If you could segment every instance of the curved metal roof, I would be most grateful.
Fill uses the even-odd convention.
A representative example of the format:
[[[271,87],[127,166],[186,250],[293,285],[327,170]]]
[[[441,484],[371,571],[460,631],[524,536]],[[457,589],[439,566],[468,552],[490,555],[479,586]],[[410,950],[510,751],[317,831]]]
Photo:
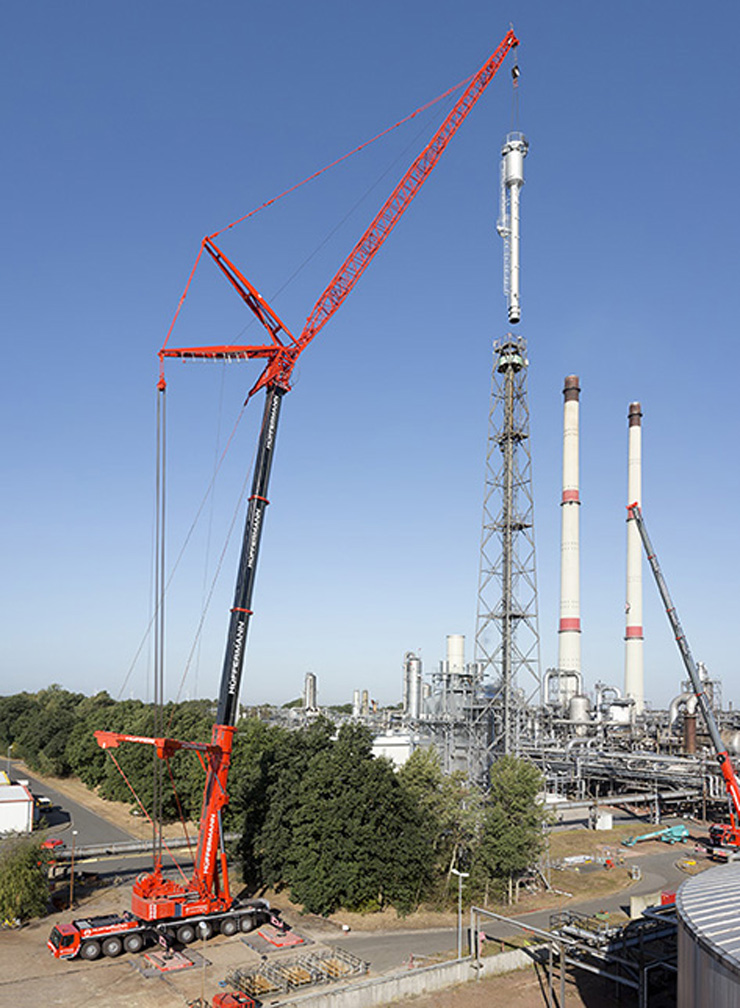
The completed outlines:
[[[676,896],[676,909],[681,923],[692,933],[696,940],[718,958],[729,969],[740,975],[740,863],[732,863],[705,871],[690,879],[681,886]]]

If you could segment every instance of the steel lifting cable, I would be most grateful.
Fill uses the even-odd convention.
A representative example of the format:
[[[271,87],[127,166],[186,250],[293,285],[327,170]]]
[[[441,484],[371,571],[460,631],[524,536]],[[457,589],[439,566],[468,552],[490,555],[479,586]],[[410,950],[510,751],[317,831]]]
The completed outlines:
[[[168,590],[193,535],[201,515],[210,496],[213,492],[218,474],[222,466],[246,409],[246,402],[242,408],[233,426],[211,480],[206,489],[168,577],[166,581],[162,583],[162,600]],[[152,615],[117,694],[117,699],[121,698],[146,643],[159,616],[158,596],[155,589],[155,595]],[[158,548],[155,544],[155,555]]]
[[[237,521],[242,512],[242,503],[246,495],[249,481],[254,464],[255,449],[249,467],[247,467],[246,472],[237,500],[221,552],[211,582],[210,587],[203,606],[190,651],[188,655],[175,699],[179,701],[201,637],[204,624],[227,553]],[[174,709],[167,724],[169,729],[174,713]]]
[[[154,657],[153,669],[154,691],[154,736],[163,735],[163,727],[165,604],[165,525],[166,503],[166,385],[159,383],[157,397],[157,410],[156,469],[155,542]],[[153,826],[153,851],[155,867],[161,861],[162,845],[161,822],[162,800],[162,779],[161,762],[154,749],[152,822]]]

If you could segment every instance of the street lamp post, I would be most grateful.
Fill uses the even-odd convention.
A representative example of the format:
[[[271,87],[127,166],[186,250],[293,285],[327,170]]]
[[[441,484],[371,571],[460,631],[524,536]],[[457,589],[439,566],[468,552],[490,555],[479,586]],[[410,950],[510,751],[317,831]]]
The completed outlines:
[[[205,994],[206,962],[205,949],[206,941],[209,935],[209,926],[207,922],[201,920],[198,924],[198,928],[202,941],[202,953],[203,965],[202,969],[201,1000],[202,1005],[207,1005]]]
[[[459,871],[453,867],[450,872],[458,877],[458,927],[457,958],[462,959],[462,885],[463,879],[469,877],[469,873]]]
[[[71,909],[73,905],[74,893],[74,868],[75,846],[75,839],[78,834],[78,830],[72,830],[72,844],[70,868],[70,883],[69,904]]]

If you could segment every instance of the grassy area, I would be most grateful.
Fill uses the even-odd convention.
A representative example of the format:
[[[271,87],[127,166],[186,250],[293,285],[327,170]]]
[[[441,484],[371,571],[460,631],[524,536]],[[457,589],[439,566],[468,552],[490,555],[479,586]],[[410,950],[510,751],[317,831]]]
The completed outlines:
[[[583,854],[598,857],[606,848],[615,851],[622,847],[622,841],[628,837],[642,834],[660,827],[650,827],[648,823],[636,822],[616,825],[612,830],[600,831],[580,829],[556,831],[549,834],[549,848],[551,861],[568,856]]]

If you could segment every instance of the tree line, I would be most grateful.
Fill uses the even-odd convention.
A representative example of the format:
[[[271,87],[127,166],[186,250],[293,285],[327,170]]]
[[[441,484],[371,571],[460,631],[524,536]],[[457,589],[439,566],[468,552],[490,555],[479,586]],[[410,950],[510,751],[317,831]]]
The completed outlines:
[[[236,853],[245,882],[256,892],[267,887],[285,891],[308,911],[325,915],[341,908],[368,912],[392,906],[403,915],[423,903],[442,908],[455,899],[458,885],[451,869],[468,872],[465,896],[482,900],[504,898],[512,877],[534,863],[542,850],[545,814],[536,799],[543,786],[538,770],[525,761],[503,756],[493,764],[486,794],[468,784],[462,774],[445,775],[433,748],[418,748],[399,772],[386,759],[373,757],[371,730],[352,722],[339,727],[323,716],[301,730],[291,730],[251,717],[241,719],[235,741],[230,778],[230,804],[224,812],[225,829],[242,834]],[[53,686],[39,692],[0,697],[0,753],[11,749],[32,771],[51,776],[76,776],[102,797],[135,804],[134,796],[111,758],[95,743],[94,730],[103,729],[145,736],[155,734],[155,709],[139,700],[115,701],[104,691],[91,698]],[[163,818],[198,819],[205,775],[195,754],[179,751],[170,760],[172,788],[163,798]],[[163,715],[165,735],[185,740],[209,742],[216,705],[207,700],[167,704]],[[123,743],[115,752],[116,760],[146,809],[152,805],[154,750],[148,746]]]

